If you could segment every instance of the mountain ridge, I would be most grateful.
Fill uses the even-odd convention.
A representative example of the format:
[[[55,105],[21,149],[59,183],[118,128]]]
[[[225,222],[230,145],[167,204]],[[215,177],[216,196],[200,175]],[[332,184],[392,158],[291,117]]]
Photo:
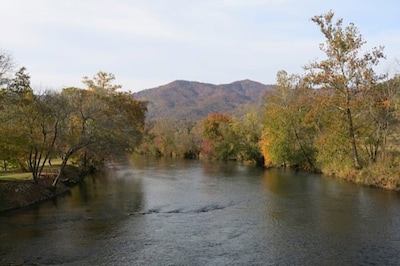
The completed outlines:
[[[133,94],[136,99],[148,102],[148,120],[168,119],[189,120],[200,120],[213,112],[219,113],[236,114],[245,104],[261,104],[263,95],[270,90],[275,85],[267,85],[247,79],[225,84],[216,85],[209,83],[204,83],[196,81],[178,80],[173,81],[167,84],[137,92]]]

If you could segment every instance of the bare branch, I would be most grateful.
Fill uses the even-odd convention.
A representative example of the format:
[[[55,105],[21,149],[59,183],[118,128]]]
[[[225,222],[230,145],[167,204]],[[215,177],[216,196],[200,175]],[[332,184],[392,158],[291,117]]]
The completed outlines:
[[[0,50],[0,85],[7,83],[8,79],[7,78],[7,74],[14,68],[15,64],[15,63],[12,57],[9,53]]]

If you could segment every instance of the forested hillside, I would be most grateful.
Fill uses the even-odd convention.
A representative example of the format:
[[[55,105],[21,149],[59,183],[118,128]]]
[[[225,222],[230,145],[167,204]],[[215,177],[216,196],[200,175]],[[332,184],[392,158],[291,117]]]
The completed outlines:
[[[261,104],[263,101],[263,95],[272,89],[273,85],[266,85],[250,80],[237,81],[229,84],[218,85],[189,81],[177,80],[165,85],[135,93],[135,99],[148,101],[148,112],[147,119],[151,120],[166,119],[164,118],[191,121],[197,121],[202,119],[211,113],[223,113],[240,115],[243,106],[247,104]]]

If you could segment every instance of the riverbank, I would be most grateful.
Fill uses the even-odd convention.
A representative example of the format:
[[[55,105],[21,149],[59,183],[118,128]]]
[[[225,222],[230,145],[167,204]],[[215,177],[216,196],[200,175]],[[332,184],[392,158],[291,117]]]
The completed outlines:
[[[69,192],[69,188],[61,182],[58,183],[55,189],[52,188],[52,184],[53,180],[50,178],[40,178],[36,184],[32,180],[12,181],[0,181],[0,212],[11,210],[24,207],[43,201],[52,199],[58,196]]]
[[[366,186],[383,189],[387,190],[400,191],[400,169],[398,164],[374,164],[367,167],[360,169],[354,169],[353,167],[349,167],[325,169],[321,172],[323,175],[330,176],[334,178],[345,180],[349,182],[355,183],[359,185]]]
[[[390,190],[396,191],[400,191],[400,172],[394,173],[393,171],[389,171],[389,168],[385,171],[374,171],[374,169],[364,169],[355,173],[350,173],[342,178],[348,181],[361,185]]]
[[[73,166],[67,166],[65,170],[65,176],[60,179],[64,180],[68,183],[63,183],[62,181],[58,182],[55,189],[51,186],[55,178],[45,177],[39,179],[38,183],[35,184],[31,179],[27,180],[4,180],[0,179],[0,212],[21,208],[44,201],[53,199],[70,191],[69,186],[78,182],[78,169]]]

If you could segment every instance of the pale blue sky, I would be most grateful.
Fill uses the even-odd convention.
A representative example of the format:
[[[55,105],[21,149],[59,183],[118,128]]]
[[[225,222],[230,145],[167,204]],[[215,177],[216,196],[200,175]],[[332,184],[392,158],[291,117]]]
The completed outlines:
[[[12,54],[19,66],[26,66],[31,76],[32,83],[37,90],[58,89],[68,86],[82,86],[82,76],[92,76],[100,70],[114,73],[118,83],[126,90],[137,91],[158,86],[179,79],[222,84],[244,79],[250,79],[267,84],[275,83],[276,71],[283,69],[290,73],[303,73],[302,66],[316,58],[324,59],[318,45],[324,40],[318,28],[309,18],[333,10],[338,18],[343,18],[345,25],[353,21],[367,42],[366,49],[381,45],[385,46],[386,60],[381,62],[379,72],[393,69],[395,59],[400,59],[400,0],[346,0],[306,0],[302,1],[288,0],[82,0],[1,0],[2,34],[0,48]]]

